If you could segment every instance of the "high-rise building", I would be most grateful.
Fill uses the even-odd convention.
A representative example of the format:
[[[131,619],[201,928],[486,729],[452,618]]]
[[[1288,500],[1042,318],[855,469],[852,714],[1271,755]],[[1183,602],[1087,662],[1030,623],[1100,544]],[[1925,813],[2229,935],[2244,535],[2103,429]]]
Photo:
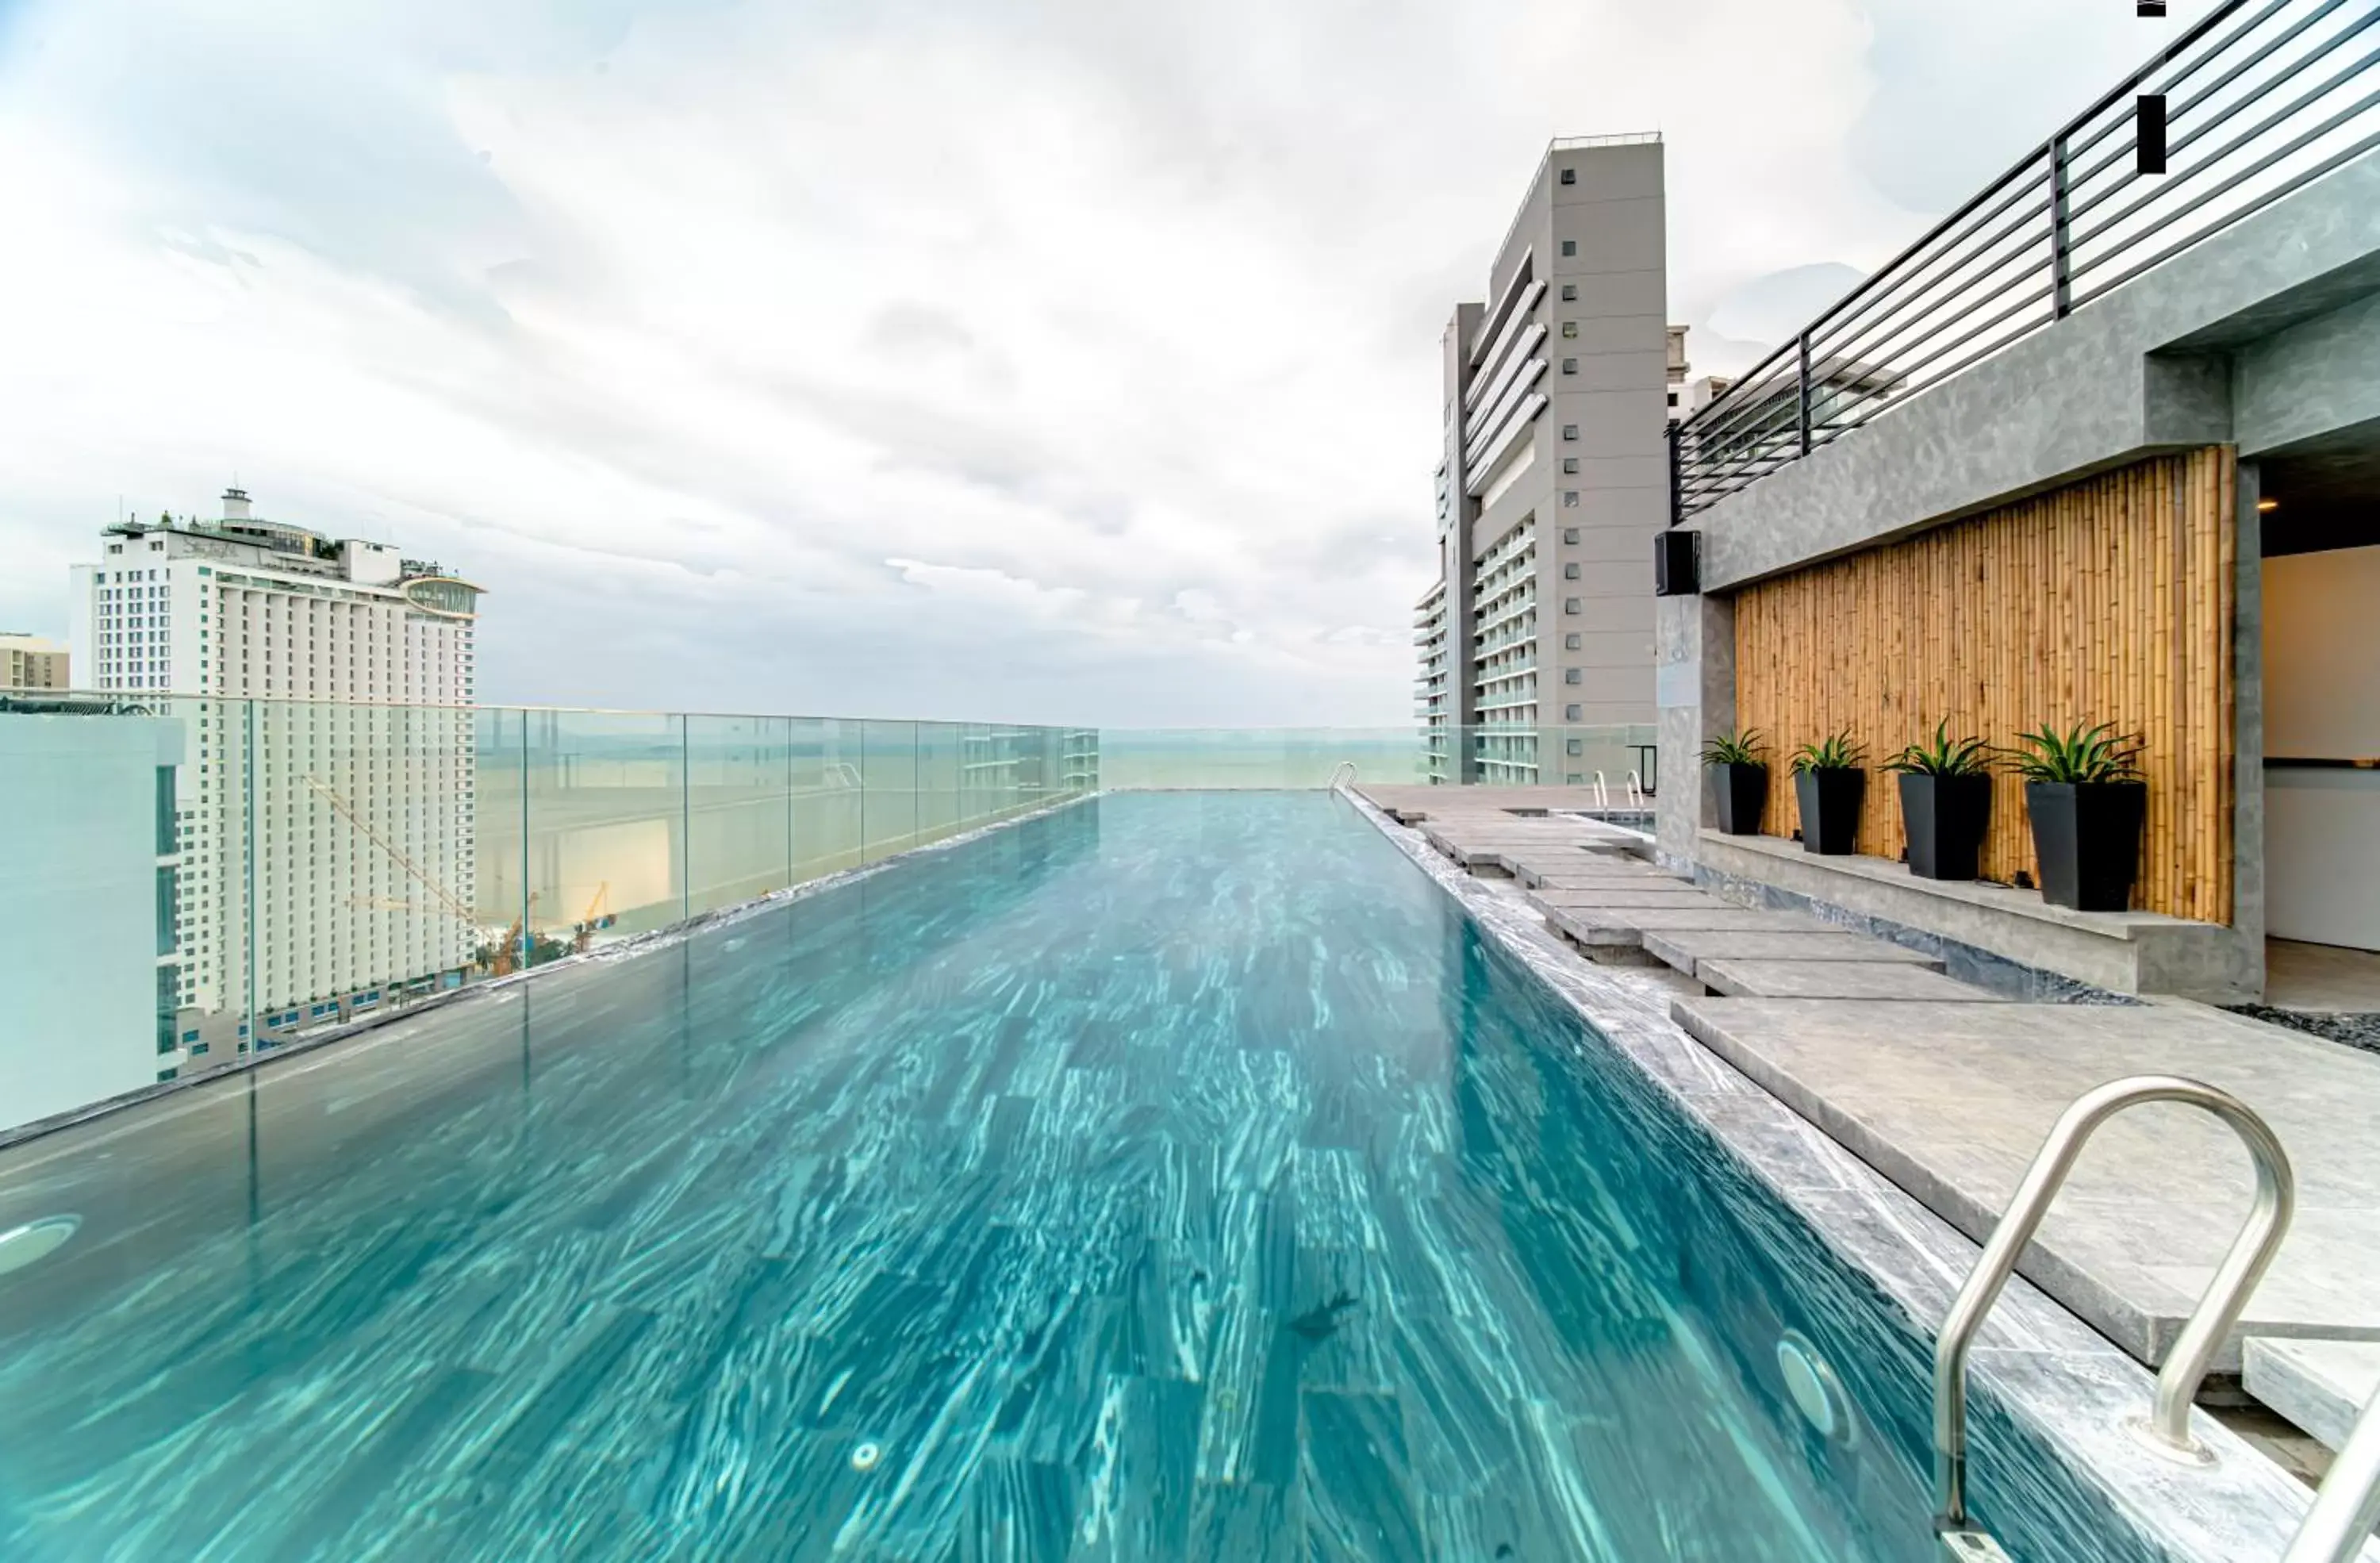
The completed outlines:
[[[0,689],[27,690],[63,690],[71,686],[70,658],[67,648],[40,637],[17,633],[0,633]]]
[[[179,842],[175,811],[176,777],[188,755],[186,724],[136,704],[10,694],[0,705],[0,825],[7,828],[8,849],[0,853],[0,1129],[10,1128],[143,1087],[175,1073],[183,1057],[178,1022],[181,987],[175,922],[178,905]]]
[[[1416,606],[1417,709],[1426,726],[1433,780],[1584,782],[1562,765],[1556,729],[1650,722],[1654,719],[1652,538],[1668,521],[1665,395],[1685,374],[1682,333],[1667,325],[1663,149],[1658,134],[1554,140],[1542,160],[1489,269],[1487,303],[1460,303],[1442,335],[1444,451],[1436,474],[1440,577]]]
[[[1690,414],[1688,382],[1691,372],[1686,345],[1688,326],[1671,324],[1668,329],[1666,380],[1668,421],[1673,425]]]
[[[98,563],[72,567],[73,653],[91,688],[136,696],[182,720],[192,749],[178,772],[175,806],[182,857],[176,927],[182,1038],[200,1049],[248,1046],[249,1019],[266,1038],[374,1008],[405,993],[456,983],[481,939],[471,914],[474,880],[473,635],[480,589],[431,562],[405,558],[390,544],[327,536],[253,516],[247,493],[231,489],[219,521],[121,522],[105,529]]]

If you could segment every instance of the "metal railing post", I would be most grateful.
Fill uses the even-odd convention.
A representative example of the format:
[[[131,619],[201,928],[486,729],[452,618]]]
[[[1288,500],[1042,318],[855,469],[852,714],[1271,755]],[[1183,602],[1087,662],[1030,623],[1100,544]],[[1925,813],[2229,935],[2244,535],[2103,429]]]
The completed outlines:
[[[1812,366],[1810,333],[1805,330],[1798,338],[1798,420],[1800,454],[1807,456],[1813,450]]]
[[[2284,1237],[2294,1206],[2294,1180],[2285,1152],[2265,1121],[2233,1095],[2204,1083],[2173,1076],[2140,1076],[2109,1082],[2078,1097],[2053,1125],[1949,1313],[1937,1346],[1935,1363],[1936,1530],[1949,1557],[1964,1556],[1953,1540],[1973,1534],[1966,1503],[1966,1359],[1972,1341],[2090,1136],[2111,1117],[2131,1107],[2153,1102],[2177,1102],[2201,1109],[2222,1120],[2246,1144],[2255,1166],[2256,1192],[2249,1216],[2173,1346],[2158,1376],[2152,1416],[2133,1430],[2160,1452],[2190,1459],[2205,1458],[2188,1432],[2189,1413],[2201,1382]]]
[[[2062,132],[2052,139],[2049,149],[2050,187],[2051,273],[2054,319],[2065,319],[2071,311],[2071,272],[2068,148],[2068,137]]]

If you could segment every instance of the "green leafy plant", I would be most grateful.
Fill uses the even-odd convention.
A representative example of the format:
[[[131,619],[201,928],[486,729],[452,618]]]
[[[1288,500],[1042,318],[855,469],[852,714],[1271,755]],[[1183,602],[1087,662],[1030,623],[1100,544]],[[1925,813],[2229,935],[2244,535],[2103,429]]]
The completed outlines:
[[[2138,737],[2114,734],[2111,722],[2093,725],[2078,723],[2063,734],[2046,723],[2036,732],[2019,734],[2025,750],[2015,757],[2018,769],[2026,781],[2058,783],[2129,782],[2143,779],[2136,761],[2142,748]]]
[[[1961,777],[1986,774],[1990,769],[1991,750],[1980,738],[1972,737],[1951,740],[1948,736],[1946,718],[1937,726],[1929,741],[1910,745],[1882,763],[1886,771],[1938,776]]]
[[[1740,733],[1731,731],[1716,736],[1706,743],[1700,752],[1701,762],[1707,766],[1743,765],[1765,765],[1766,745],[1758,730],[1747,730]]]
[[[1852,740],[1848,729],[1830,735],[1816,744],[1805,743],[1795,751],[1791,763],[1791,770],[1795,775],[1813,770],[1848,770],[1860,769],[1864,759],[1864,747]]]

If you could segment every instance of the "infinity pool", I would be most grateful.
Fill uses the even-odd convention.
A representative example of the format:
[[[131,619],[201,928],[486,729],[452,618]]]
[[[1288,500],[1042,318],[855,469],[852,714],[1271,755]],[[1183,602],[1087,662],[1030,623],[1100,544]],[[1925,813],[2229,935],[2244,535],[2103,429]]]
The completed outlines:
[[[1610,1051],[1347,804],[1318,794],[1112,795],[703,933],[669,949],[551,976],[0,1155],[0,1229],[55,1214],[81,1218],[71,1242],[0,1282],[0,1556],[11,1559],[1505,1559],[1853,1563],[1926,1557],[1923,1496],[1853,1406],[1828,1437],[1790,1408],[1776,1377],[1781,1318],[1750,1238],[1691,1189],[1698,1175],[1613,1088]]]

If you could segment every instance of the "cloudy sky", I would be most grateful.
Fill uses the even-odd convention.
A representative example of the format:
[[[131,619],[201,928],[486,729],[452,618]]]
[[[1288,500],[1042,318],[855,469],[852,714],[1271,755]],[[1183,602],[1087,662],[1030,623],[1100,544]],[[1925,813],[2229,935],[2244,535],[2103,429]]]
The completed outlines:
[[[0,626],[64,635],[66,571],[123,505],[206,515],[235,473],[273,518],[397,541],[484,584],[480,695],[491,701],[1153,724],[1394,723],[1409,709],[1409,604],[1429,579],[1439,330],[1455,299],[1479,295],[1489,254],[1549,136],[1659,129],[1668,140],[1671,319],[1694,324],[1697,370],[1721,369],[1794,327],[2162,41],[2127,0],[0,0]]]

